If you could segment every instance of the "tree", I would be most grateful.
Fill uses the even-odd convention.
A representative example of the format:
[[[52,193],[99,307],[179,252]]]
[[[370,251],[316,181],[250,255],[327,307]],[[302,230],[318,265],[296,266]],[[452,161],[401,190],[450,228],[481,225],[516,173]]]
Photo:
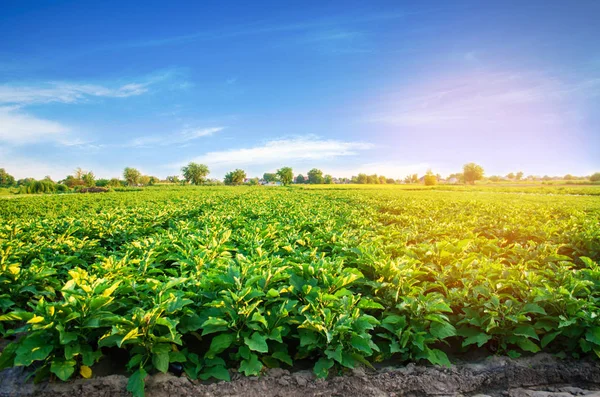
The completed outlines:
[[[357,178],[357,183],[360,184],[367,184],[368,182],[368,176],[366,174],[360,173]]]
[[[511,172],[512,173],[507,174],[506,177],[511,180],[514,179],[515,179],[515,174]]]
[[[310,184],[323,184],[324,180],[323,176],[323,172],[319,169],[313,168],[308,173],[308,180]]]
[[[377,175],[378,174],[375,174],[367,176],[367,184],[379,184],[379,179]]]
[[[569,174],[566,174],[563,178],[564,180],[568,180],[569,181],[574,179],[573,175]]]
[[[277,173],[264,173],[263,176],[263,180],[264,178],[265,182],[269,183],[278,181],[278,177]]]
[[[117,178],[113,178],[108,182],[107,186],[110,187],[118,187],[122,186],[122,185],[121,181]]]
[[[594,173],[594,174],[590,176],[590,181],[595,182],[596,182],[600,181],[600,172],[598,172]]]
[[[488,178],[488,179],[493,182],[499,182],[500,180],[500,176],[493,175]]]
[[[523,178],[524,173],[521,171],[520,171],[515,174],[515,178],[518,182],[519,181]]]
[[[465,182],[471,184],[475,184],[475,181],[483,179],[484,171],[482,167],[474,163],[468,163],[463,166],[463,175]]]
[[[236,169],[236,170],[230,172],[225,175],[224,183],[227,185],[240,185],[245,182],[244,181],[246,178],[246,172],[240,169]]]
[[[171,183],[175,183],[175,184],[180,182],[178,176],[167,176],[166,180]]]
[[[196,185],[203,184],[206,180],[206,176],[210,173],[209,169],[206,165],[202,164],[198,164],[191,161],[187,166],[182,167],[181,171],[182,171],[185,180],[189,183]]]
[[[108,186],[110,180],[102,178],[100,179],[95,180],[95,186],[101,187],[105,187]]]
[[[259,184],[259,178],[257,177],[255,177],[248,180],[247,185],[254,186],[260,185]]]
[[[397,182],[392,178],[387,178],[386,180],[386,184],[394,184]]]
[[[331,175],[328,174],[324,176],[324,183],[327,184],[333,184],[333,179]]]
[[[14,177],[7,173],[4,168],[0,168],[0,187],[10,187],[14,185],[15,181]]]
[[[296,178],[296,184],[302,184],[306,183],[306,178],[301,174],[299,174]]]
[[[277,175],[282,184],[285,186],[290,185],[293,180],[294,177],[292,168],[290,167],[284,167],[278,170],[277,171]]]
[[[379,183],[382,184],[386,184],[387,182],[386,178],[384,178],[386,177],[382,175],[380,176],[379,177]]]
[[[145,186],[149,185],[151,181],[151,177],[146,175],[142,175],[144,176],[140,176],[138,181],[141,185]]]
[[[81,178],[86,186],[89,187],[95,186],[95,174],[94,176],[93,172],[90,171],[85,173],[84,173]]]
[[[425,176],[424,177],[424,184],[428,186],[436,185],[437,183],[437,177],[433,174],[431,170],[428,170]]]
[[[123,172],[123,176],[128,186],[138,185],[141,175],[140,171],[134,168],[126,167]]]

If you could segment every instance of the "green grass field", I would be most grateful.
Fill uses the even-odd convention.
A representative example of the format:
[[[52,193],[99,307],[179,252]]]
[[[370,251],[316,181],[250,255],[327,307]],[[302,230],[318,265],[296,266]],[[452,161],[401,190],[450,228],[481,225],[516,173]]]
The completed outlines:
[[[98,361],[111,359],[119,352],[127,357],[130,391],[141,396],[146,373],[183,370],[191,379],[229,379],[231,368],[248,375],[259,375],[264,368],[310,363],[317,375],[391,359],[397,362],[424,361],[447,366],[453,356],[481,348],[489,354],[521,355],[542,350],[561,355],[600,356],[600,187],[532,187],[438,186],[433,188],[402,186],[352,186],[289,187],[285,188],[243,187],[156,187],[137,192],[35,196],[0,201],[0,332],[9,343],[0,357],[0,368],[23,366],[31,368],[37,380],[51,376],[63,379],[91,376]]]

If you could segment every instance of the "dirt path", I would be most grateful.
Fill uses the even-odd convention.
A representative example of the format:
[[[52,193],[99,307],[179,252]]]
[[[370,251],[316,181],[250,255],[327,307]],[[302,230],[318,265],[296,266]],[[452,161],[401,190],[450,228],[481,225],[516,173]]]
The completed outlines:
[[[259,378],[247,378],[234,373],[232,382],[222,382],[209,384],[190,381],[186,378],[160,374],[147,378],[146,395],[150,397],[181,396],[200,396],[213,397],[236,396],[250,397],[289,396],[295,397],[322,396],[467,396],[486,395],[496,397],[566,397],[577,396],[600,397],[600,361],[588,361],[559,360],[547,354],[540,354],[532,357],[513,360],[505,357],[492,357],[477,363],[460,364],[447,368],[409,364],[401,368],[387,368],[376,371],[355,370],[344,376],[333,377],[327,380],[316,380],[310,371],[291,372],[275,368]],[[21,369],[11,369],[0,373],[0,397],[9,396],[88,397],[128,396],[126,389],[127,379],[119,374],[87,380],[80,379],[67,383],[48,383],[37,385],[24,382],[25,375]]]

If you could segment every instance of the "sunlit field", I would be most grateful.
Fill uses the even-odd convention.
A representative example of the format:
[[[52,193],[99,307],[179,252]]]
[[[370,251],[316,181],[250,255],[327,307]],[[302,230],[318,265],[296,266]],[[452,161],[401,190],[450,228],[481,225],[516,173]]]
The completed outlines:
[[[454,187],[418,188],[378,186],[323,186],[319,188],[213,187],[153,187],[141,191],[23,197],[0,201],[0,331],[8,344],[0,358],[0,367],[26,366],[40,379],[51,373],[61,379],[92,376],[98,362],[125,356],[130,373],[129,390],[140,394],[146,373],[182,370],[192,379],[229,379],[232,368],[246,375],[258,375],[267,368],[310,365],[318,377],[359,365],[370,366],[383,361],[397,362],[420,361],[447,366],[454,358],[475,351],[515,357],[541,351],[576,357],[600,355],[600,202],[597,187],[566,187],[522,188]]]

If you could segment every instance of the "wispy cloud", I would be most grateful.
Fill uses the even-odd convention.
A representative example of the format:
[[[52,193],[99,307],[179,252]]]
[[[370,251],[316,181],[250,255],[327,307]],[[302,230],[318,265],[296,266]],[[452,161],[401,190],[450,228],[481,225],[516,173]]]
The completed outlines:
[[[213,135],[225,129],[225,127],[199,128],[191,128],[187,127],[178,133],[174,134],[144,136],[136,138],[121,146],[128,147],[150,147],[174,145],[187,143],[196,139]]]
[[[308,160],[325,160],[339,157],[356,155],[359,151],[371,149],[374,145],[364,142],[349,142],[330,139],[323,139],[314,135],[308,135],[300,137],[271,140],[261,145],[252,147],[210,152],[196,158],[192,161],[209,164],[214,168],[251,165],[281,165]]]
[[[167,79],[171,76],[171,72],[166,72],[142,79],[136,82],[129,82],[122,84],[109,84],[105,85],[73,82],[57,81],[40,82],[35,84],[27,84],[11,83],[0,85],[0,104],[17,105],[25,105],[58,102],[61,103],[74,103],[84,101],[94,97],[123,98],[140,95],[149,91],[150,86],[159,82]]]
[[[41,119],[22,111],[16,107],[5,106],[0,108],[0,142],[7,144],[18,145],[41,142],[68,142],[67,133],[70,131],[68,127],[58,122],[49,120]]]
[[[404,99],[396,100],[392,99],[385,103],[380,104],[381,110],[373,113],[365,119],[371,122],[384,123],[404,127],[421,127],[450,129],[457,126],[468,128],[480,128],[486,125],[521,126],[525,127],[540,123],[547,124],[549,120],[560,121],[558,114],[566,114],[572,105],[565,104],[569,100],[598,95],[600,79],[592,79],[570,82],[565,82],[555,78],[533,73],[524,74],[506,73],[493,74],[487,73],[478,73],[466,76],[436,80],[425,86],[412,87],[397,95]]]

